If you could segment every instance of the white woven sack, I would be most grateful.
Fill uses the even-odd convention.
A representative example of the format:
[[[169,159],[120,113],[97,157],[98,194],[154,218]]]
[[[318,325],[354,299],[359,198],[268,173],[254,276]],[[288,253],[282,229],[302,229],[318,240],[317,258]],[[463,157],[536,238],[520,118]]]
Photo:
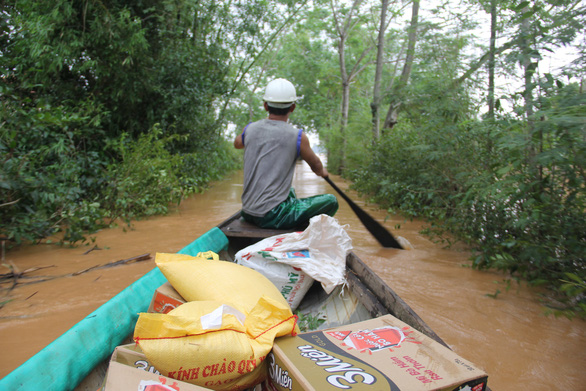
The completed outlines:
[[[335,218],[324,214],[313,217],[310,221],[309,226],[304,231],[274,236],[265,239],[239,251],[236,255],[236,262],[259,271],[275,284],[294,310],[310,287],[314,280],[319,281],[325,291],[329,293],[337,286],[345,283],[345,262],[347,254],[352,248],[351,239]]]

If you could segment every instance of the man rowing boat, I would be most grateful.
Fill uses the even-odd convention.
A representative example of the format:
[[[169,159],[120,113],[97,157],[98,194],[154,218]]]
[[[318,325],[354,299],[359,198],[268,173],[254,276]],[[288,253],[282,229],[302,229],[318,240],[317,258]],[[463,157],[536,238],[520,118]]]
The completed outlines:
[[[295,110],[297,97],[295,88],[292,83],[285,79],[275,79],[267,85],[264,97],[264,107],[268,114],[267,118],[248,124],[240,135],[235,138],[234,143],[235,148],[240,149],[244,148],[244,184],[242,198],[242,218],[263,228],[290,229],[305,225],[311,217],[324,213],[333,216],[339,207],[336,197],[330,193],[304,198],[296,198],[295,190],[291,187],[296,161],[299,157],[308,163],[313,172],[317,175],[326,178],[329,173],[311,147],[308,137],[301,129],[297,129],[288,122],[290,114]]]

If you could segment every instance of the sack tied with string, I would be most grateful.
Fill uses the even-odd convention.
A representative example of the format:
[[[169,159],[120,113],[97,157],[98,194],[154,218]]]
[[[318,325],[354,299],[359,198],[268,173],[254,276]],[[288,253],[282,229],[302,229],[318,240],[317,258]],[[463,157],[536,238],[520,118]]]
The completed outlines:
[[[207,252],[194,257],[182,254],[157,253],[155,259],[156,264],[174,288],[188,302],[165,314],[140,313],[134,336],[151,363],[166,376],[216,390],[241,390],[262,382],[266,374],[264,359],[272,347],[274,338],[286,335],[296,335],[299,331],[297,320],[286,301],[271,281],[255,270],[233,263],[219,260],[218,254]]]
[[[279,336],[296,335],[296,318],[288,307],[263,295],[247,315],[232,306],[215,301],[195,301],[186,303],[165,314],[141,313],[135,329],[134,338],[150,362],[165,376],[215,390],[240,390],[254,386],[265,380],[267,373],[265,358],[272,348],[274,339]]]

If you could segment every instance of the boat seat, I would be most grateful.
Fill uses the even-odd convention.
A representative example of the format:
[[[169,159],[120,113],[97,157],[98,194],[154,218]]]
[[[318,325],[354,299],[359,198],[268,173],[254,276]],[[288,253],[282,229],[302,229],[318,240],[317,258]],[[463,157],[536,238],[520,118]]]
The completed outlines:
[[[240,211],[228,219],[226,224],[219,227],[225,235],[229,237],[239,237],[261,239],[277,235],[299,231],[305,229],[305,227],[301,227],[297,229],[282,230],[278,229],[268,229],[259,227],[246,221],[240,217]]]

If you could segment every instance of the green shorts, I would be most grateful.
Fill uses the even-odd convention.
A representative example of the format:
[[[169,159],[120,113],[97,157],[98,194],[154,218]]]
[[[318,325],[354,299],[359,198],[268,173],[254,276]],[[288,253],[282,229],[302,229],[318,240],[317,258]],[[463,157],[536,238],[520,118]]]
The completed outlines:
[[[246,214],[243,210],[241,214],[244,219],[262,228],[286,229],[303,228],[307,226],[311,218],[320,214],[326,214],[330,216],[334,216],[339,207],[337,199],[333,194],[324,194],[300,199],[296,197],[295,189],[291,188],[287,199],[268,212],[264,217],[257,217]]]

